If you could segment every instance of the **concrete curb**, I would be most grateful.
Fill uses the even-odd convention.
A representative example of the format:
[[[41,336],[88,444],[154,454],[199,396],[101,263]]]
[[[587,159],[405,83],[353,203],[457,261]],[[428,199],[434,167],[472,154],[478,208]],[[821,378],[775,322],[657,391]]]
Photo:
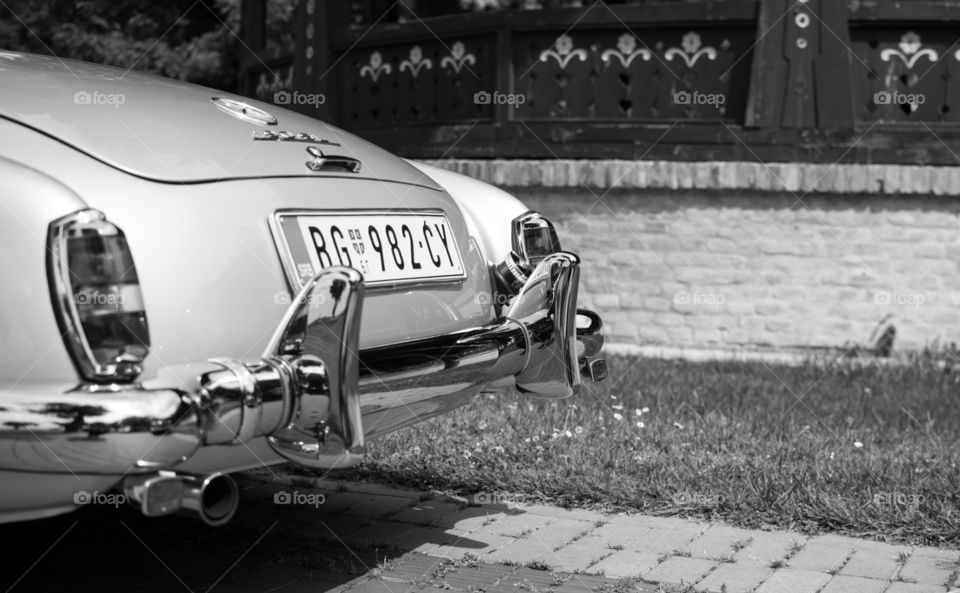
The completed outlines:
[[[554,160],[445,159],[429,163],[499,186],[518,187],[574,188],[587,186],[591,188],[654,189],[746,190],[772,192],[886,195],[923,195],[950,196],[960,194],[960,167],[945,167],[902,165],[791,163],[770,163],[727,161],[694,162],[672,161],[584,160],[558,159]]]

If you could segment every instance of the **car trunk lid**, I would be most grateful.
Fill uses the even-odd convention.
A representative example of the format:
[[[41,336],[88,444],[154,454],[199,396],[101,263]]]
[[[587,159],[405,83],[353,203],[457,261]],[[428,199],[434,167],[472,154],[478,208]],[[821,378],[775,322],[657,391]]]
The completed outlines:
[[[385,180],[438,188],[430,178],[395,156],[340,129],[295,112],[215,90],[136,72],[47,56],[0,52],[0,116],[30,127],[118,169],[143,178],[170,183],[194,183],[258,177],[319,176]],[[360,162],[360,172],[354,173],[339,165],[315,171],[307,165],[316,161],[318,152],[325,157],[346,157]],[[267,117],[244,117],[245,105],[255,114],[265,113]]]

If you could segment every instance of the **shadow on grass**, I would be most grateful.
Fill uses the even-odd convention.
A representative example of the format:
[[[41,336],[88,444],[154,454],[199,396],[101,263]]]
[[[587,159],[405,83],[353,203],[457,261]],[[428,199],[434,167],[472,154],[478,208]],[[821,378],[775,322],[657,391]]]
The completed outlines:
[[[960,374],[921,361],[906,366],[834,365],[813,362],[794,368],[754,362],[696,363],[620,357],[611,360],[611,375],[605,383],[588,386],[574,399],[551,401],[511,394],[483,396],[455,412],[372,442],[370,463],[334,474],[339,478],[368,480],[418,488],[432,488],[470,497],[477,493],[571,506],[717,519],[750,528],[788,528],[810,533],[837,533],[933,545],[960,545],[960,476],[957,469],[960,439]]]

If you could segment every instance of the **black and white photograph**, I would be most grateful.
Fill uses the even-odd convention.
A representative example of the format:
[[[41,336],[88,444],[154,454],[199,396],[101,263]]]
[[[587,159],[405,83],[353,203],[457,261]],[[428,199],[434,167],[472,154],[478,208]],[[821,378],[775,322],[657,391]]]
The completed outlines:
[[[0,592],[209,593],[960,593],[960,0],[7,0],[0,0],[0,535]]]

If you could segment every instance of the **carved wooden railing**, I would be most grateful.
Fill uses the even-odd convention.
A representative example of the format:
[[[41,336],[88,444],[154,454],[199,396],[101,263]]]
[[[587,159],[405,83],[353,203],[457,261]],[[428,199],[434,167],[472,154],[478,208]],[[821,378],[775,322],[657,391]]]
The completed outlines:
[[[637,158],[958,164],[960,148],[960,6],[946,0],[849,0],[700,0],[629,4],[591,3],[587,8],[502,11],[434,16],[406,15],[404,23],[375,18],[374,2],[300,0],[295,45],[287,55],[250,55],[245,58],[244,92],[272,102],[278,90],[324,96],[324,103],[292,106],[354,132],[403,155],[415,157]],[[244,0],[244,40],[257,52],[262,45],[263,0]],[[371,25],[357,24],[356,5],[366,6]]]

